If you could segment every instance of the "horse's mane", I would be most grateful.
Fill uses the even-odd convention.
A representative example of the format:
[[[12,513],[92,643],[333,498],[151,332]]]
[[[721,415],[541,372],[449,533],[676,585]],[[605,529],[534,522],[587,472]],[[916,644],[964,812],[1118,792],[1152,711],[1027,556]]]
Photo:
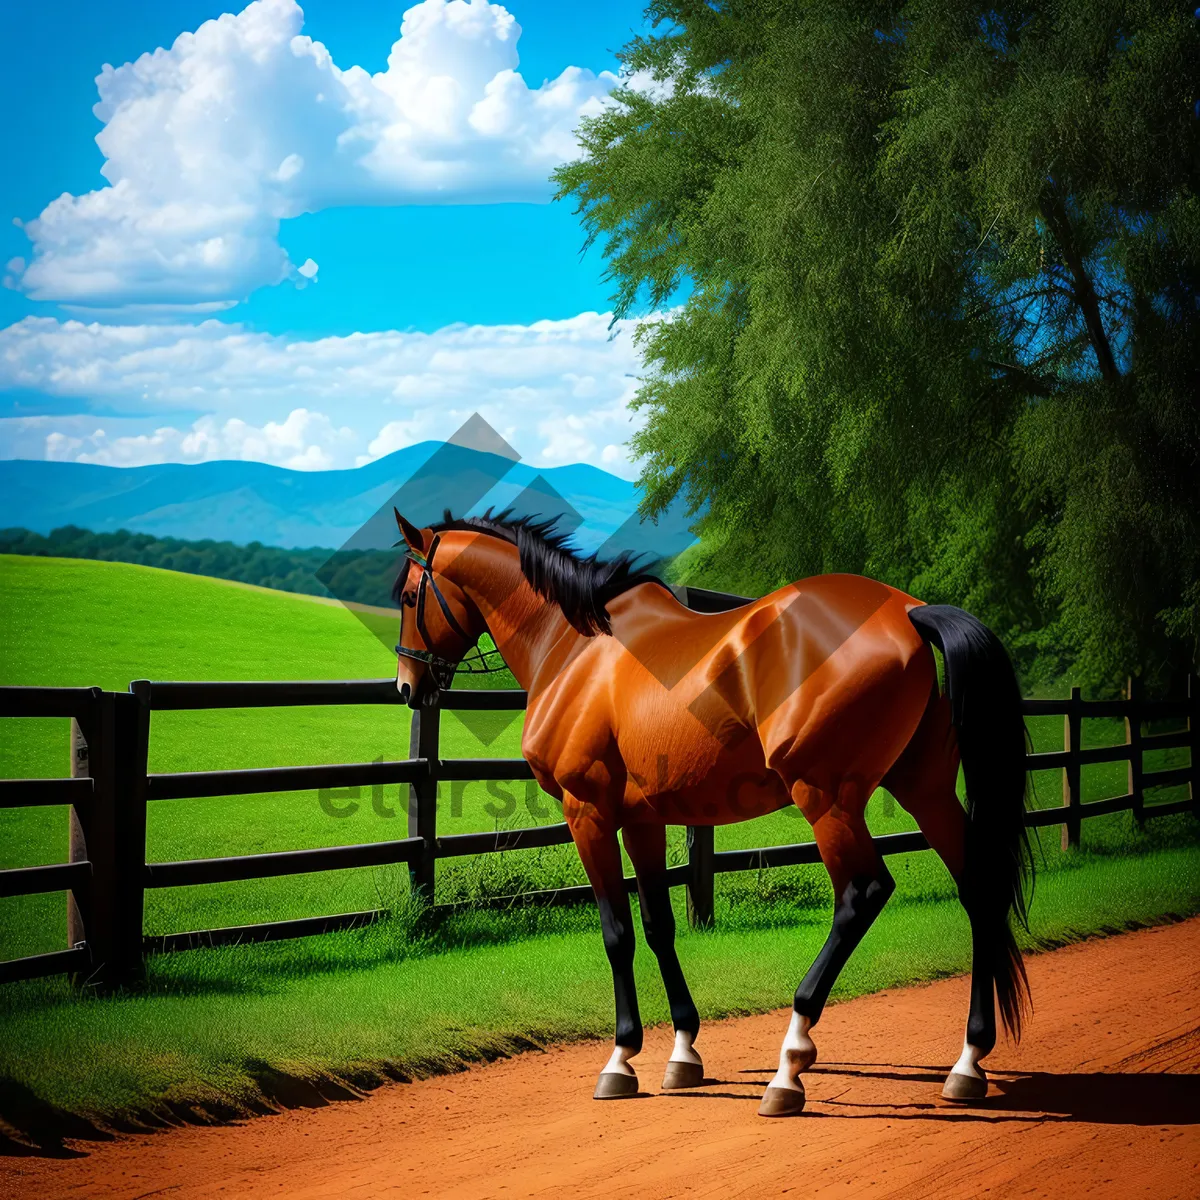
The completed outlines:
[[[495,514],[490,507],[480,516],[456,518],[446,508],[443,521],[431,527],[434,532],[461,530],[489,533],[518,547],[521,572],[534,590],[549,602],[557,604],[570,624],[587,637],[599,632],[611,634],[607,602],[633,587],[646,582],[668,587],[658,576],[635,570],[635,562],[641,555],[624,550],[605,562],[599,561],[595,553],[586,556],[570,543],[570,532],[557,530],[558,515],[542,521],[533,516],[514,516],[511,507]]]

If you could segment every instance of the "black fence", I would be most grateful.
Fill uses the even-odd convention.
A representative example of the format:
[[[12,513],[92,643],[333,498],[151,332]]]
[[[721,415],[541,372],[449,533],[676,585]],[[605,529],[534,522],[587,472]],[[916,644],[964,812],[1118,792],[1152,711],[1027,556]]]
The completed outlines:
[[[151,712],[294,706],[399,704],[393,679],[361,681],[232,683],[133,682],[124,694],[93,688],[0,687],[0,717],[71,717],[71,777],[0,781],[0,807],[70,805],[70,849],[67,863],[0,871],[0,897],[63,891],[68,892],[68,946],[64,950],[0,962],[0,983],[66,972],[82,978],[120,980],[138,976],[146,954],[225,944],[260,942],[363,926],[384,914],[378,910],[153,936],[144,935],[145,889],[225,882],[347,868],[406,863],[414,886],[435,904],[437,860],[570,843],[566,823],[497,832],[437,835],[437,785],[453,781],[524,781],[534,778],[524,759],[444,759],[439,755],[442,711],[523,710],[525,692],[452,689],[442,693],[439,705],[413,712],[409,758],[401,761],[156,774],[147,772]],[[1199,817],[1200,680],[1191,675],[1186,700],[1147,700],[1132,681],[1126,699],[1085,702],[1076,687],[1067,700],[1024,700],[1025,715],[1064,717],[1064,750],[1027,756],[1031,770],[1062,769],[1063,805],[1028,812],[1028,826],[1062,825],[1064,845],[1077,844],[1083,820],[1128,809],[1139,819],[1190,811]],[[408,837],[385,842],[188,861],[146,862],[146,822],[149,803],[202,797],[403,783],[410,787]],[[687,827],[688,862],[667,871],[670,885],[686,887],[689,919],[696,926],[711,925],[716,874],[820,862],[814,842],[717,853],[712,826]],[[1127,761],[1129,790],[1123,795],[1084,804],[1079,783],[1083,765]],[[1081,743],[1082,720],[1099,717],[1124,719],[1127,735],[1124,744],[1084,749]],[[592,899],[589,886],[521,893],[491,903],[571,904]],[[1151,772],[1143,769],[1145,752],[1189,747],[1189,765]],[[874,839],[883,855],[928,849],[923,834],[908,832]],[[1146,790],[1188,784],[1188,799],[1146,805]],[[1187,726],[1167,733],[1144,734],[1143,724],[1171,719]]]

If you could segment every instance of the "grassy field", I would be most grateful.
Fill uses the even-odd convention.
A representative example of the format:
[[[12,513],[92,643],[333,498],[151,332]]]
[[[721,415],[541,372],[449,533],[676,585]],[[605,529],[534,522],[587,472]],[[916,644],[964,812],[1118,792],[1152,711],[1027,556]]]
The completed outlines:
[[[397,915],[372,929],[282,945],[197,952],[152,960],[146,992],[130,997],[81,997],[56,980],[0,988],[0,1018],[9,1032],[0,1048],[0,1112],[31,1092],[73,1111],[126,1112],[168,1098],[237,1107],[268,1091],[278,1072],[309,1078],[433,1070],[523,1044],[608,1030],[612,991],[593,910],[461,914],[433,929],[413,916],[403,869],[378,869],[155,891],[147,895],[146,932],[157,933],[383,906]],[[395,656],[363,620],[338,606],[146,568],[86,561],[0,557],[0,594],[11,635],[0,647],[0,683],[126,687],[130,680],[371,678],[392,674]],[[1126,813],[1085,822],[1082,848],[1063,853],[1056,828],[1041,834],[1031,947],[1200,911],[1200,825],[1187,815],[1152,821],[1140,832]],[[794,868],[718,878],[716,932],[682,934],[682,954],[705,1018],[784,1003],[824,935],[831,895],[821,868]],[[172,771],[407,757],[407,709],[355,707],[156,714],[152,723],[150,770]],[[405,835],[406,798],[392,786],[340,818],[313,792],[156,802],[149,811],[148,858],[157,861],[383,840]],[[929,853],[890,858],[899,894],[838,986],[841,996],[966,967],[966,926],[944,867]],[[439,866],[439,900],[585,881],[570,846],[463,860]],[[438,832],[452,833],[561,820],[558,804],[532,787],[470,784],[442,789]],[[67,850],[65,809],[0,810],[0,868],[62,861]],[[0,747],[0,776],[49,776],[67,772],[67,721],[5,721]],[[63,947],[65,896],[0,899],[0,958]],[[520,713],[469,725],[443,716],[443,757],[507,757],[519,754]],[[807,841],[809,829],[797,813],[784,813],[716,831],[718,849]],[[1127,790],[1123,763],[1084,769],[1087,800]],[[874,833],[911,829],[911,820],[881,791],[868,812]],[[665,1019],[661,986],[641,953],[647,1020]],[[1061,717],[1030,721],[1037,749],[1061,747]],[[1116,722],[1085,722],[1085,745],[1124,739]],[[1041,806],[1061,803],[1059,772],[1035,780]],[[1176,751],[1147,757],[1148,769],[1187,759]],[[101,1063],[81,1081],[67,1060]],[[683,861],[682,831],[672,831],[671,859]]]

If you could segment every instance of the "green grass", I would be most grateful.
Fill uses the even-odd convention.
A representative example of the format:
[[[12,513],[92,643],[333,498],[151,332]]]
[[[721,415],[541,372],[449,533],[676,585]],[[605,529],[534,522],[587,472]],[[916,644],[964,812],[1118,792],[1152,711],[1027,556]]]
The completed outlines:
[[[217,581],[122,564],[0,556],[0,602],[14,617],[13,635],[0,650],[0,683],[11,684],[97,685],[122,691],[133,678],[196,680],[370,678],[394,673],[395,655],[373,633],[355,614],[298,596],[239,588]],[[410,711],[397,705],[156,713],[152,719],[150,769],[157,772],[405,758],[408,754]],[[147,851],[150,862],[369,842],[406,836],[407,790],[394,786],[352,798],[336,793],[323,804],[317,791],[162,802],[149,806]],[[348,871],[244,883],[154,891],[147,895],[146,930],[155,933],[371,908],[379,904],[379,879],[370,871]],[[440,832],[455,833],[561,820],[561,808],[548,796],[519,784],[446,786],[439,814]],[[0,748],[0,776],[51,777],[67,772],[69,721],[32,719],[6,722]],[[0,868],[62,861],[66,855],[68,821],[66,808],[0,810]],[[65,896],[0,900],[0,958],[60,948],[65,940]],[[521,714],[485,714],[466,725],[454,714],[443,715],[442,748],[445,757],[519,756]],[[447,893],[454,891],[454,871],[447,871]]]
[[[384,906],[397,915],[369,929],[273,946],[202,951],[151,960],[145,992],[105,998],[79,994],[57,979],[0,988],[2,1111],[28,1091],[72,1111],[112,1115],[169,1100],[207,1102],[215,1112],[251,1106],[286,1076],[360,1079],[437,1070],[534,1042],[606,1033],[611,1023],[611,985],[593,910],[460,913],[436,926],[414,920],[403,869],[378,869],[154,891],[147,895],[146,931],[158,933]],[[312,600],[122,564],[0,556],[0,595],[11,634],[0,646],[0,683],[125,686],[133,679],[364,679],[392,674],[395,656],[356,615]],[[1189,915],[1200,910],[1200,825],[1188,816],[1157,819],[1139,831],[1127,812],[1085,822],[1082,848],[1063,852],[1057,829],[1042,831],[1031,946],[1057,944],[1094,932]],[[681,954],[705,1018],[774,1007],[785,1002],[824,936],[831,897],[824,871],[810,866],[718,878],[716,932],[681,934]],[[157,714],[153,718],[150,769],[166,772],[407,757],[408,710],[389,706]],[[394,786],[373,799],[366,789],[349,816],[331,816],[314,792],[156,802],[149,807],[148,858],[158,861],[380,840],[405,835],[406,802]],[[839,983],[838,996],[961,970],[967,966],[966,926],[948,874],[933,854],[892,857],[899,893]],[[585,881],[570,846],[468,859],[439,866],[439,898],[467,898]],[[442,789],[438,831],[451,833],[560,820],[559,806],[534,787],[473,784]],[[67,849],[65,809],[0,810],[0,868],[61,861]],[[65,895],[0,900],[0,958],[61,948],[65,941]],[[65,774],[68,722],[25,720],[0,725],[0,776]],[[518,755],[521,721],[497,715],[481,727],[444,715],[442,753],[446,758]],[[800,842],[812,836],[799,814],[785,812],[717,830],[718,849]],[[1126,791],[1123,763],[1084,769],[1085,799]],[[881,791],[867,814],[876,834],[911,829],[911,819]],[[644,1016],[663,1021],[666,1009],[652,962],[639,950]],[[1030,721],[1037,750],[1061,747],[1061,717]],[[1124,739],[1116,722],[1087,721],[1085,745]],[[1036,780],[1041,805],[1061,803],[1059,772]],[[672,862],[684,859],[682,830],[673,830],[668,848]],[[1186,751],[1171,751],[1147,768],[1186,762]],[[82,1079],[71,1065],[93,1063]]]
[[[583,908],[562,922],[570,927],[487,944],[487,921],[473,915],[422,941],[403,918],[351,933],[266,946],[190,952],[152,960],[147,993],[135,996],[81,998],[62,982],[14,985],[1,1000],[6,1036],[0,1048],[0,1077],[8,1078],[9,1120],[20,1120],[11,1101],[32,1095],[63,1110],[111,1120],[180,1103],[220,1116],[253,1110],[297,1079],[319,1085],[343,1079],[359,1085],[443,1071],[533,1045],[606,1034],[611,1026],[611,980],[593,911]],[[1111,858],[1043,879],[1034,917],[1033,947],[1062,944],[1089,932],[1155,922],[1197,910],[1196,857],[1188,850],[1169,850],[1147,859]],[[788,926],[728,928],[725,912],[713,933],[680,932],[680,955],[704,1020],[785,1005],[826,934],[824,914],[792,915]],[[835,1000],[902,983],[960,973],[969,963],[969,933],[962,909],[949,901],[890,905],[839,979]],[[639,944],[636,964],[643,1015],[648,1024],[669,1019],[653,957]],[[955,1054],[962,1025],[944,1030],[946,1062]],[[700,1049],[720,1033],[701,1031]],[[607,1052],[597,1049],[597,1071]],[[659,1064],[644,1067],[649,1079]]]

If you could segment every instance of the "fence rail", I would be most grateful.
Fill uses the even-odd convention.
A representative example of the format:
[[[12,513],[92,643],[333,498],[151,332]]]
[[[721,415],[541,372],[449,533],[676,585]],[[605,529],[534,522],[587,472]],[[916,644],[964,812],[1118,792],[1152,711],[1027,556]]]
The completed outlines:
[[[143,933],[146,889],[237,881],[319,871],[402,864],[430,903],[436,899],[436,863],[442,859],[569,844],[572,839],[565,823],[489,832],[438,836],[437,785],[457,781],[525,781],[534,776],[524,759],[442,759],[439,754],[441,711],[520,710],[527,704],[524,691],[446,690],[437,705],[413,712],[409,759],[385,762],[152,774],[147,771],[151,712],[235,708],[399,704],[393,680],[207,683],[135,681],[124,694],[93,688],[0,687],[0,717],[67,717],[71,719],[71,776],[57,779],[0,780],[0,808],[68,804],[70,816],[69,862],[0,871],[0,898],[60,891],[68,892],[68,948],[0,963],[0,983],[59,973],[117,981],[137,976],[146,955],[229,944],[261,942],[359,927],[384,915],[376,910],[161,935]],[[1028,827],[1061,826],[1064,846],[1078,844],[1083,820],[1129,809],[1137,820],[1189,811],[1200,818],[1200,681],[1192,675],[1185,700],[1148,700],[1132,680],[1124,700],[1086,701],[1075,687],[1067,699],[1023,701],[1025,716],[1063,716],[1064,749],[1027,755],[1030,770],[1060,770],[1064,803],[1026,813]],[[375,786],[381,784],[409,785],[408,837],[392,841],[176,862],[146,862],[146,817],[150,802],[319,788]],[[716,874],[820,862],[815,842],[716,852],[712,826],[687,827],[687,864],[668,869],[668,885],[686,887],[689,920],[696,925],[711,925]],[[1082,767],[1127,761],[1128,793],[1084,804],[1081,786]],[[591,900],[587,885],[492,898],[486,905],[566,905]],[[1099,747],[1082,746],[1083,721],[1097,717],[1125,720],[1125,743]],[[922,833],[906,832],[875,838],[881,855],[927,850]],[[1146,771],[1143,756],[1148,752],[1188,747],[1189,765]],[[1188,799],[1146,804],[1146,790],[1188,784]],[[699,608],[739,599],[691,590],[690,604]],[[1144,723],[1168,719],[1186,721],[1186,727],[1168,732],[1143,732]]]

